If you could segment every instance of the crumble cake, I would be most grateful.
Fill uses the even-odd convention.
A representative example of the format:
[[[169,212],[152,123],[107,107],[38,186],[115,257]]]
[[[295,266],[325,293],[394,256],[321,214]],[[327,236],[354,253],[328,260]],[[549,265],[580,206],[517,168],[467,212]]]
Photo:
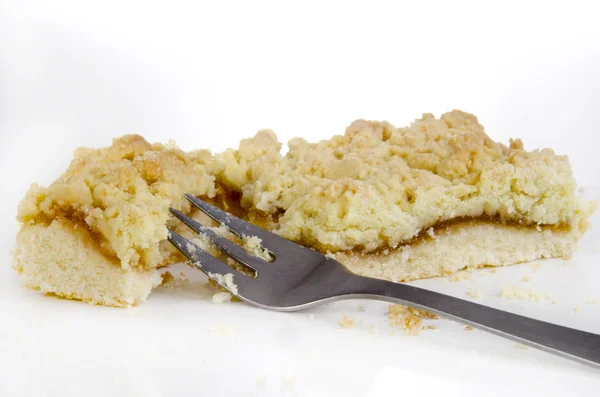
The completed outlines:
[[[188,192],[209,198],[216,195],[214,178],[207,170],[206,163],[212,160],[210,152],[200,151],[185,153],[172,145],[150,144],[137,134],[114,139],[112,146],[102,149],[78,149],[67,171],[47,188],[32,185],[18,209],[18,220],[23,224],[18,234],[14,253],[13,268],[18,271],[25,286],[69,298],[113,306],[127,306],[143,301],[162,279],[155,269],[184,259],[168,242],[166,223],[177,224],[169,215],[169,205],[188,213],[192,210],[182,194]]]
[[[262,130],[253,138],[243,140],[237,150],[230,149],[214,156],[205,151],[184,152],[171,145],[150,144],[137,135],[115,139],[112,146],[104,149],[79,149],[66,173],[46,189],[33,185],[18,209],[18,219],[23,223],[17,238],[13,267],[21,273],[24,286],[67,297],[106,305],[125,306],[143,301],[160,279],[157,268],[183,259],[166,241],[168,223],[185,234],[190,232],[168,215],[170,205],[208,224],[206,216],[190,208],[182,193],[190,193],[214,203],[262,227],[336,258],[356,273],[398,281],[404,281],[453,273],[466,268],[507,265],[547,257],[569,257],[579,236],[584,232],[594,205],[575,195],[576,185],[566,156],[557,156],[549,149],[526,152],[520,140],[511,140],[509,147],[491,140],[473,115],[455,110],[437,119],[428,113],[406,128],[397,128],[388,123],[359,120],[351,124],[344,135],[311,144],[300,138],[290,140],[288,154],[281,154],[282,145],[271,130]],[[261,253],[260,241],[245,241],[248,250]],[[205,239],[195,238],[197,245],[217,253]]]

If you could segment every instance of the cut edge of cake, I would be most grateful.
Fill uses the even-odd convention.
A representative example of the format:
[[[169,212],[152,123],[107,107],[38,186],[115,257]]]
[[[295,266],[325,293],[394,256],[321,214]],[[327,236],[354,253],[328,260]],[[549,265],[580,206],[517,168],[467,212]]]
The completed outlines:
[[[13,258],[13,267],[20,275],[22,283],[25,287],[69,299],[81,300],[89,303],[119,307],[133,306],[146,300],[153,288],[159,285],[161,280],[158,270],[124,270],[119,260],[105,256],[84,228],[58,218],[49,225],[24,225],[18,233]]]

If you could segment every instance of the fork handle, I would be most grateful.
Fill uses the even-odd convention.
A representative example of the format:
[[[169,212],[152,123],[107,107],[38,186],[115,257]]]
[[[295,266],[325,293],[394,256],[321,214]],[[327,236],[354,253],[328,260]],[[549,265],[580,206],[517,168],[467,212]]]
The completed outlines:
[[[540,349],[588,364],[600,365],[600,335],[558,325],[526,317],[439,293],[409,285],[382,280],[358,276],[360,280],[355,285],[354,292],[373,298],[402,304],[432,312],[444,317],[448,317],[484,330]]]

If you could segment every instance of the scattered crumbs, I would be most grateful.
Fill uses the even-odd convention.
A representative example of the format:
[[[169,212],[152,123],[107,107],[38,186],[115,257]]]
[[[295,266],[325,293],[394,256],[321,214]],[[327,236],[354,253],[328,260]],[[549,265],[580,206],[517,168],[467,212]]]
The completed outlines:
[[[534,302],[538,302],[548,298],[548,295],[544,293],[531,288],[519,286],[511,286],[501,289],[500,296],[504,298],[511,299],[525,300]]]
[[[432,238],[435,239],[436,239],[436,236],[433,228],[432,227],[427,230],[427,235]]]
[[[556,301],[554,300],[551,301],[552,304],[556,304]]]
[[[518,343],[520,344],[516,344],[515,347],[522,350],[527,350],[528,348],[528,346]]]
[[[538,271],[537,270],[541,267],[541,263],[537,262],[531,265],[531,267],[534,273]]]
[[[576,307],[572,310],[575,312],[579,312],[581,311],[581,307],[579,306]]]
[[[475,329],[471,326],[468,325],[464,327],[465,332],[466,331],[471,331]]]
[[[358,311],[363,312],[365,311],[365,309],[364,305],[359,305],[357,308]]]
[[[460,271],[458,272],[453,274],[449,277],[449,281],[456,282],[463,281],[461,280],[471,279],[471,273],[466,271]]]
[[[189,281],[186,275],[181,271],[177,277],[167,271],[161,274],[161,280],[161,287],[169,289],[179,289],[189,284]]]
[[[536,230],[539,232],[543,231],[541,230],[543,229],[539,226],[541,225],[536,225]]]
[[[226,324],[214,324],[211,329],[211,332],[217,335],[224,336],[232,335],[234,332],[233,328],[230,325]]]
[[[355,320],[354,317],[344,315],[340,321],[339,322],[339,327],[342,328],[353,328],[355,324]]]
[[[599,302],[596,300],[589,300],[585,302],[588,304],[596,304]]]
[[[375,325],[371,325],[370,324],[368,333],[372,335],[375,334],[376,334],[376,329]]]
[[[466,295],[471,297],[475,299],[482,299],[483,297],[483,295],[480,289],[476,287],[472,287],[471,289],[470,287],[466,293]]]
[[[425,329],[430,329],[434,330],[432,329],[437,329],[437,326],[433,325],[429,325],[425,327],[427,328]]]
[[[413,308],[398,304],[392,304],[388,306],[388,317],[390,326],[400,328],[410,335],[418,335],[423,328],[422,321],[424,319],[436,319],[440,318],[436,314]]]
[[[489,269],[489,272],[491,273],[495,273],[498,271],[496,270],[498,269],[493,268]]]
[[[225,291],[221,291],[223,292],[218,292],[214,294],[212,298],[212,302],[216,304],[221,304],[225,302],[231,301],[232,296],[230,292]]]
[[[523,282],[528,282],[532,279],[528,276],[523,276],[522,279]]]
[[[582,186],[578,188],[577,192],[581,194],[582,193],[584,193],[584,187]]]
[[[267,375],[264,376],[256,381],[255,383],[255,387],[262,390],[266,388],[267,379]]]

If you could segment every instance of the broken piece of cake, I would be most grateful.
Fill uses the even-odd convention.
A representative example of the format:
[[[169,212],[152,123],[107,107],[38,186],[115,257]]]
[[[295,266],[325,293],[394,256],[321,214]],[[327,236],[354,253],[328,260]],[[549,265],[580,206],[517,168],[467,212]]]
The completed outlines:
[[[451,274],[465,268],[508,265],[541,258],[570,256],[595,206],[575,194],[576,184],[567,158],[547,149],[526,152],[520,140],[511,141],[509,147],[491,140],[473,115],[455,110],[437,119],[428,113],[406,128],[397,128],[388,123],[359,120],[351,124],[344,135],[312,144],[300,138],[289,141],[289,151],[284,155],[275,134],[267,129],[241,142],[239,148],[212,156],[208,151],[183,152],[172,145],[150,144],[137,135],[118,138],[106,149],[79,149],[65,174],[46,189],[33,185],[18,209],[18,219],[23,223],[17,238],[13,267],[20,272],[24,286],[98,304],[126,306],[142,302],[161,280],[156,269],[184,259],[166,242],[166,225],[176,225],[168,210],[170,205],[190,215],[191,208],[182,195],[186,192],[208,200],[270,231],[331,256],[358,274],[399,281]]]
[[[215,196],[214,178],[207,171],[205,163],[211,161],[210,153],[201,151],[185,153],[173,146],[151,145],[140,136],[132,135],[115,139],[112,146],[104,149],[78,149],[67,171],[46,189],[33,184],[18,209],[18,220],[23,223],[17,236],[13,266],[20,274],[24,286],[68,298],[114,306],[129,306],[143,301],[162,280],[156,268],[184,260],[182,256],[168,243],[166,223],[177,223],[169,217],[169,205],[190,213],[190,204],[183,197],[185,192],[210,198]]]

